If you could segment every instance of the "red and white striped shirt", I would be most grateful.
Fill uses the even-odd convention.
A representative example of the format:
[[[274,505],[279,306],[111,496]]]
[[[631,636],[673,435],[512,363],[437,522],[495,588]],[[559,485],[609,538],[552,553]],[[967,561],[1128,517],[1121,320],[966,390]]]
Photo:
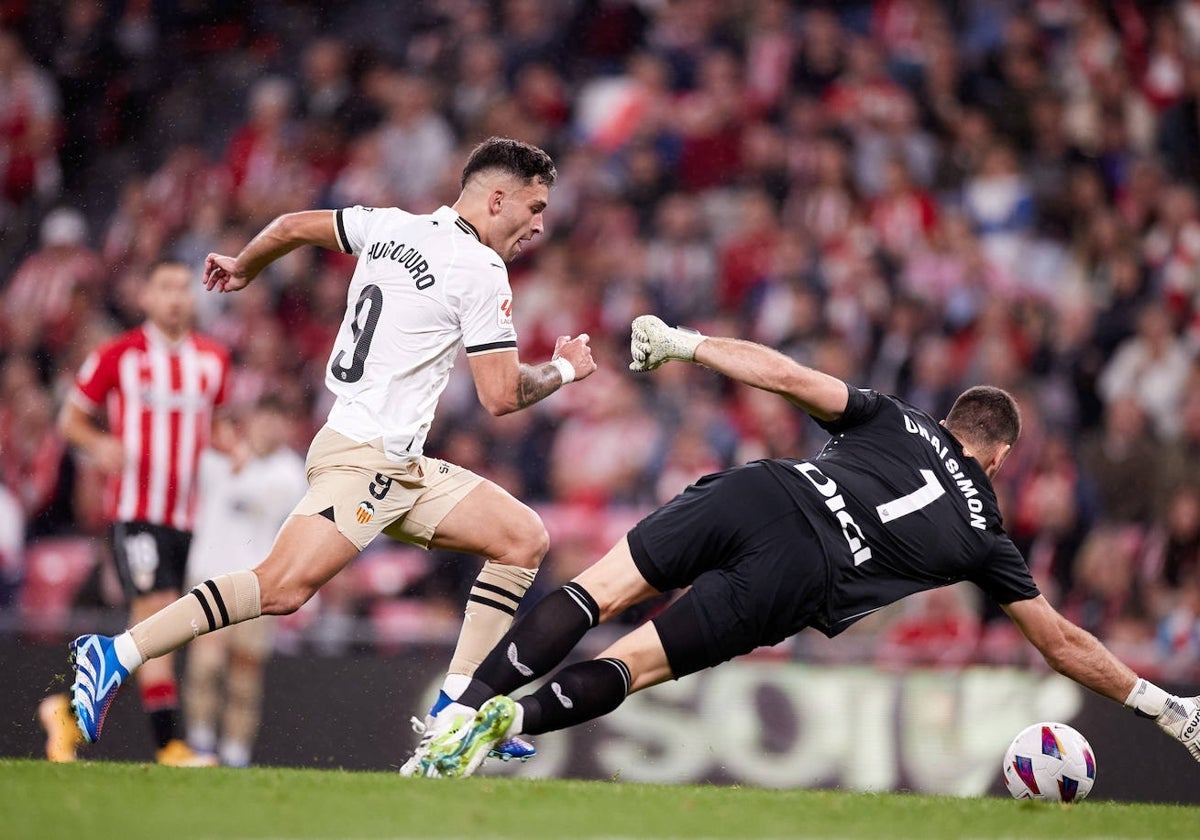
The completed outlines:
[[[110,430],[123,442],[127,462],[123,471],[109,478],[105,510],[111,521],[143,521],[188,531],[193,527],[197,467],[201,451],[208,445],[214,409],[225,402],[229,366],[228,350],[212,339],[194,332],[174,344],[152,325],[144,324],[110,340],[91,353],[78,373],[74,398],[91,412],[106,405]]]

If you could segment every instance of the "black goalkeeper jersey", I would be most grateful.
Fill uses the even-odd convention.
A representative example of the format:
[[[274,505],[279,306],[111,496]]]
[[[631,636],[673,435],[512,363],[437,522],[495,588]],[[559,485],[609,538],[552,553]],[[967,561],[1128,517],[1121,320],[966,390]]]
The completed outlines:
[[[858,619],[910,594],[968,579],[1001,604],[1033,598],[1040,594],[1023,558],[1004,531],[992,484],[975,458],[963,456],[961,443],[929,416],[901,400],[872,391],[850,388],[847,409],[837,421],[820,423],[833,437],[815,458],[803,461],[783,459],[766,462],[807,516],[823,548],[829,575],[826,616],[813,624],[831,637]]]

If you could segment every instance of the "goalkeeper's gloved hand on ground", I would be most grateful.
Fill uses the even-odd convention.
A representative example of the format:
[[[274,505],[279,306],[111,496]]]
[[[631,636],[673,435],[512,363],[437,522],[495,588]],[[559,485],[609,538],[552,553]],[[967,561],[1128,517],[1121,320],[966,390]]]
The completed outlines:
[[[1181,698],[1170,694],[1144,679],[1139,679],[1124,704],[1143,716],[1151,717],[1164,732],[1182,743],[1196,760],[1200,762],[1200,697]]]
[[[653,315],[641,315],[632,322],[631,341],[631,350],[632,360],[629,368],[634,371],[647,371],[655,369],[670,360],[692,361],[697,347],[706,337],[696,331],[668,326],[665,322]]]
[[[1155,722],[1162,730],[1178,740],[1188,749],[1195,760],[1200,761],[1200,697],[1182,698],[1171,696],[1167,701],[1163,711],[1155,718]]]

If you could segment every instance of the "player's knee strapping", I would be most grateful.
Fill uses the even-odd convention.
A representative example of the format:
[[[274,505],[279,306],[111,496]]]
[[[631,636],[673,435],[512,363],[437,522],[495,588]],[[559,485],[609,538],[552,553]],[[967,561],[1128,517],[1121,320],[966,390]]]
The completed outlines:
[[[252,571],[244,570],[210,579],[201,584],[158,613],[131,628],[129,632],[143,661],[159,657],[176,649],[199,635],[257,617],[261,614],[261,599],[258,578]]]
[[[476,670],[471,684],[458,700],[465,705],[476,708],[495,694],[506,694],[547,673],[565,658],[587,631],[599,623],[600,609],[591,595],[575,582],[569,582],[543,598],[513,626]]]
[[[615,710],[628,695],[632,682],[630,670],[623,661],[613,658],[603,658],[571,665],[556,674],[544,685],[535,692],[519,701],[524,713],[521,729],[523,734],[537,734],[562,729],[600,717]]]
[[[464,625],[448,670],[450,674],[472,675],[481,662],[510,627],[521,600],[536,576],[537,570],[506,565],[489,561],[484,564],[471,589],[466,609],[468,620]]]

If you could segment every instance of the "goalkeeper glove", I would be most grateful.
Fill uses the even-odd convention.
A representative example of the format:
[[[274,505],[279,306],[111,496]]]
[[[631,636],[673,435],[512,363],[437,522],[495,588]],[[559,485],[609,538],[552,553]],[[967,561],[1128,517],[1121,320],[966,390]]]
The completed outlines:
[[[1153,718],[1159,728],[1183,744],[1196,760],[1200,762],[1200,697],[1181,698],[1170,694],[1144,679],[1138,679],[1125,704],[1140,715]]]
[[[655,316],[649,315],[638,316],[632,323],[631,340],[631,349],[632,361],[629,367],[634,371],[647,371],[655,369],[670,360],[692,361],[697,347],[706,337],[695,331],[682,328],[671,327]]]

